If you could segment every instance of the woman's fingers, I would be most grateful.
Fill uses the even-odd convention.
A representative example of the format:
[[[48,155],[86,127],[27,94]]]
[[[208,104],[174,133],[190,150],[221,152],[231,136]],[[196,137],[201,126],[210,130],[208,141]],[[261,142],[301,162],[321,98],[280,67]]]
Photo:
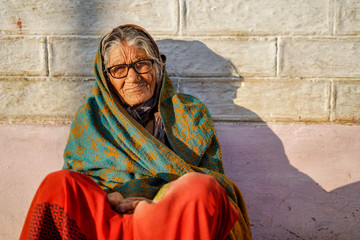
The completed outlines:
[[[121,214],[126,214],[133,213],[134,210],[140,201],[145,201],[151,204],[152,200],[146,198],[140,197],[131,197],[124,199],[122,195],[118,192],[114,192],[107,195],[107,200],[111,206],[113,210]]]
[[[133,213],[133,212],[139,201],[128,200],[126,199],[121,201],[113,208],[116,212],[117,212],[121,214],[126,214]]]
[[[125,199],[128,199],[126,200],[137,201],[145,201],[149,203],[153,202],[152,201],[152,200],[142,197],[130,197]]]
[[[123,196],[118,192],[111,192],[113,193],[109,193],[107,196],[107,199],[111,206],[113,206],[117,205],[120,201],[124,200]]]

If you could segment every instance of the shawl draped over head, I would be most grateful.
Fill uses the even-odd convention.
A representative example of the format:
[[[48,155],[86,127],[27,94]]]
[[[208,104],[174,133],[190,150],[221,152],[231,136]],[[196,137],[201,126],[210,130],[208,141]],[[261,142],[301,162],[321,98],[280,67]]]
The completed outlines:
[[[90,176],[105,192],[119,191],[124,197],[139,196],[152,199],[163,185],[174,180],[187,173],[194,171],[199,172],[213,176],[226,190],[232,202],[238,208],[240,215],[238,225],[250,232],[249,222],[243,200],[237,187],[224,174],[220,147],[211,117],[206,106],[193,96],[177,93],[174,89],[171,81],[165,69],[161,81],[161,87],[157,106],[163,123],[165,132],[172,149],[169,148],[157,139],[131,116],[124,108],[109,86],[110,84],[104,72],[102,53],[102,44],[100,43],[94,63],[94,68],[96,80],[93,89],[93,93],[77,111],[70,129],[70,134],[64,154],[64,164],[63,169],[73,170]],[[155,42],[145,30],[135,25],[126,25],[142,30],[157,47]]]

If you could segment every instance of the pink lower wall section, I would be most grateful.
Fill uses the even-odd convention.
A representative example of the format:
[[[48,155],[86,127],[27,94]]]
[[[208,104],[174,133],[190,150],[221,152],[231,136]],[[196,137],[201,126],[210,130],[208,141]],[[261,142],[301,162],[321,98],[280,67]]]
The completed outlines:
[[[332,125],[320,124],[316,125],[294,124],[287,125],[277,124],[233,124],[217,123],[216,127],[223,153],[226,174],[236,182],[242,192],[247,204],[252,226],[254,239],[355,239],[360,237],[360,126]],[[62,167],[62,154],[68,135],[69,125],[0,125],[0,154],[1,180],[0,191],[0,239],[18,239],[26,213],[36,189],[45,175]]]

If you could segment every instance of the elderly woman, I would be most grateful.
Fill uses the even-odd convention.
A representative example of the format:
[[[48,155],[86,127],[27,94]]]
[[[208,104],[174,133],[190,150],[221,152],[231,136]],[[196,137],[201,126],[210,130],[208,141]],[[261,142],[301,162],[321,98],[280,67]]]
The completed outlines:
[[[197,99],[192,96],[176,93],[165,69],[165,56],[161,54],[153,38],[143,29],[134,25],[124,25],[116,28],[102,39],[95,61],[95,72],[96,80],[92,95],[78,110],[71,126],[70,134],[64,154],[64,170],[49,174],[39,188],[31,206],[22,231],[21,239],[59,239],[226,239],[251,239],[251,234],[247,212],[239,190],[224,174],[220,148],[211,118],[206,107]]]

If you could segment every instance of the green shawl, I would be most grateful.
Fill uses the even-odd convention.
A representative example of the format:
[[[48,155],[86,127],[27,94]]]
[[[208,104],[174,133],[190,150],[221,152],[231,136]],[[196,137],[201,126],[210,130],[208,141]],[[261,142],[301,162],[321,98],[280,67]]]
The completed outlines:
[[[159,141],[127,113],[110,90],[104,74],[104,70],[100,44],[95,58],[94,67],[96,80],[93,89],[93,93],[77,111],[71,126],[70,134],[64,154],[64,164],[63,169],[73,170],[88,175],[94,180],[107,192],[118,191],[125,197],[140,196],[152,199],[163,185],[191,171],[201,172],[212,176],[224,187],[233,203],[243,215],[241,225],[247,228],[248,222],[245,205],[237,188],[224,174],[220,147],[209,111],[203,103],[193,96],[177,93],[174,89],[171,81],[165,70],[161,85],[158,107],[168,140],[171,145],[172,150]]]

